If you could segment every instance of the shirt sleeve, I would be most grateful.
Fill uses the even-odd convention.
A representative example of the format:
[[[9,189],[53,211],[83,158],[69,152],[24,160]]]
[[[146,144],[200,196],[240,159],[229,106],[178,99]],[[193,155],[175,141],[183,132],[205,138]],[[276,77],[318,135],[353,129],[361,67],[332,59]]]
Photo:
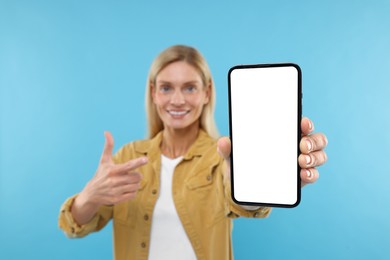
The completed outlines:
[[[252,218],[264,218],[268,217],[270,213],[272,208],[268,207],[255,207],[252,209],[248,209],[252,207],[244,207],[235,203],[232,198],[231,191],[231,183],[230,179],[226,176],[227,168],[225,161],[222,160],[221,165],[222,177],[223,175],[224,190],[226,205],[225,207],[226,211],[226,215],[231,218],[245,217]]]
[[[112,217],[112,213],[113,209],[112,206],[101,206],[98,211],[92,219],[86,224],[82,225],[78,225],[74,219],[71,212],[71,208],[77,195],[74,195],[66,200],[62,206],[61,206],[59,218],[58,222],[60,227],[69,238],[80,238],[85,236],[91,233],[91,232],[95,232],[101,230],[109,221]]]

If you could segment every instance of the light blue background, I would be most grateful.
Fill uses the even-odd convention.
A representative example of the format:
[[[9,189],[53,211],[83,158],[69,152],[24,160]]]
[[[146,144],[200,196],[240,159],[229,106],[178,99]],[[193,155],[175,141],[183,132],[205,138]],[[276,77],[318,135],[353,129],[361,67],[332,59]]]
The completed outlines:
[[[389,259],[390,212],[389,207],[390,161],[390,50],[390,1],[187,1],[40,1],[1,0],[0,5],[0,101],[1,108],[0,149],[0,259],[110,259],[112,255],[111,226],[84,239],[68,240],[57,227],[57,218],[60,205],[69,196],[81,190],[94,173],[104,143],[103,130],[110,130],[114,134],[117,149],[125,143],[145,136],[144,90],[147,72],[154,57],[167,46],[179,43],[196,46],[208,60],[216,82],[218,99],[216,115],[221,134],[227,134],[227,71],[233,65],[246,63],[295,62],[301,66],[303,73],[303,112],[315,122],[316,130],[327,133],[329,162],[320,169],[321,177],[317,184],[304,188],[301,205],[294,209],[275,209],[268,220],[240,219],[234,222],[234,250],[236,259]]]

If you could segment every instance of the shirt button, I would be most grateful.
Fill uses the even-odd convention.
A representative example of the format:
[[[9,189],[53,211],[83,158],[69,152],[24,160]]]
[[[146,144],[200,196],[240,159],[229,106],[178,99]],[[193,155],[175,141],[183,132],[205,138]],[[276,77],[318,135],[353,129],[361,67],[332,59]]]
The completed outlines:
[[[144,242],[142,242],[141,245],[142,248],[145,248],[146,247],[146,243]]]
[[[149,218],[148,214],[145,214],[144,216],[144,220],[147,221]]]
[[[152,192],[153,195],[157,194],[157,190],[155,189],[153,189]]]
[[[208,181],[211,181],[211,175],[208,175],[207,178]]]

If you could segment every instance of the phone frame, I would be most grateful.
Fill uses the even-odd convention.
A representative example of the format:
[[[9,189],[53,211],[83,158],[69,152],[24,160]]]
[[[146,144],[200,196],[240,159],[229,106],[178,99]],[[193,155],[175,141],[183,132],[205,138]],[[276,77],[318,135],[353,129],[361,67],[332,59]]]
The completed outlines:
[[[299,144],[301,139],[301,130],[302,108],[302,75],[301,68],[297,64],[293,63],[269,63],[267,64],[259,64],[237,65],[230,68],[228,72],[228,92],[229,114],[229,134],[231,142],[230,169],[231,189],[231,193],[232,199],[235,203],[240,205],[257,206],[277,207],[286,208],[292,208],[298,206],[301,200],[301,182],[300,173],[301,167],[299,166],[298,159],[300,152]],[[263,68],[271,68],[274,67],[293,67],[297,70],[298,76],[297,89],[298,93],[297,94],[298,99],[297,106],[298,104],[297,112],[298,110],[297,119],[297,156],[296,160],[297,164],[297,198],[295,203],[291,204],[281,204],[262,202],[240,201],[235,198],[234,185],[234,144],[232,114],[231,86],[231,73],[235,70],[240,69]]]

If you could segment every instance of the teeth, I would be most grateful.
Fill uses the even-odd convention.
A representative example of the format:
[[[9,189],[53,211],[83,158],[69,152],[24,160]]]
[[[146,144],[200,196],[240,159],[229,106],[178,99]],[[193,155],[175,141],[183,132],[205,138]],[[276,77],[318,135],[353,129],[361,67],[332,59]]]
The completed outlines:
[[[179,116],[187,114],[187,111],[169,111],[170,114],[175,116]]]

